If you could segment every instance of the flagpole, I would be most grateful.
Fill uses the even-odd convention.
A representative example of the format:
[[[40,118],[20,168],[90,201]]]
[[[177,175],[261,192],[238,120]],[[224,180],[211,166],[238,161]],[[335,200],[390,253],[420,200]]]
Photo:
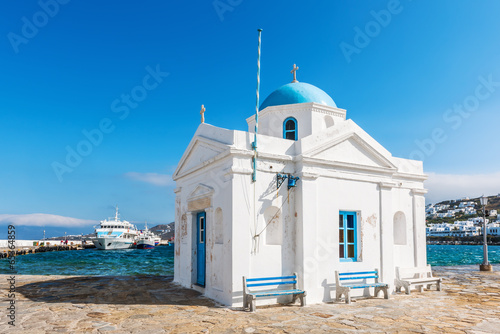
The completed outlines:
[[[256,181],[257,158],[257,142],[258,126],[259,104],[260,79],[260,69],[261,47],[261,35],[262,29],[258,29],[258,58],[257,67],[258,65],[257,73],[257,77],[256,100],[256,110],[255,123],[254,142],[252,143],[252,147],[254,152],[253,161],[253,165],[252,182]]]

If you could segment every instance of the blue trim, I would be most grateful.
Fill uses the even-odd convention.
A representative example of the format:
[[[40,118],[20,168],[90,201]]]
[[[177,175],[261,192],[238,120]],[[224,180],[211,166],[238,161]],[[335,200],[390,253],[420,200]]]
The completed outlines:
[[[357,212],[347,211],[339,211],[339,220],[342,215],[343,223],[341,228],[340,225],[340,220],[339,223],[339,234],[342,233],[344,234],[343,243],[339,243],[339,248],[342,244],[344,247],[344,253],[343,257],[339,256],[340,262],[356,262],[357,260],[358,241],[357,234],[358,225],[357,220]],[[348,251],[349,245],[354,245],[354,257],[348,257]],[[354,237],[354,242],[348,242],[348,231],[353,231]],[[348,222],[347,217],[349,216],[353,216],[353,228],[348,227],[347,222]]]
[[[355,272],[343,273],[339,273],[339,276],[348,276],[355,275],[372,274],[376,274],[379,272],[375,271],[367,271],[365,272]]]
[[[375,275],[373,276],[360,276],[344,277],[338,279],[340,280],[349,280],[364,279],[377,278],[379,277]]]
[[[257,297],[272,296],[288,295],[291,294],[298,295],[306,293],[302,290],[296,289],[293,290],[285,290],[273,291],[265,292],[267,291],[261,292],[253,292],[249,294],[253,295]]]
[[[287,136],[288,133],[293,133],[294,135],[294,140],[296,141],[298,137],[298,124],[296,119],[292,117],[289,117],[285,119],[283,123],[283,137],[284,139],[288,139]],[[287,122],[291,120],[294,124],[294,129],[292,130],[287,130],[286,127]],[[292,140],[291,138],[290,140]]]
[[[294,279],[297,277],[295,276],[284,276],[280,277],[274,277],[256,278],[247,278],[246,281],[249,282],[259,281],[272,280],[290,279]]]
[[[196,230],[197,238],[197,279],[196,283],[201,286],[205,286],[206,262],[206,225],[207,227],[206,218],[206,212],[201,212],[197,214]],[[203,229],[200,228],[200,222],[203,217]]]
[[[255,283],[247,284],[247,287],[267,286],[272,285],[284,285],[293,284],[297,284],[297,281],[286,281],[282,282],[277,282],[259,283]]]

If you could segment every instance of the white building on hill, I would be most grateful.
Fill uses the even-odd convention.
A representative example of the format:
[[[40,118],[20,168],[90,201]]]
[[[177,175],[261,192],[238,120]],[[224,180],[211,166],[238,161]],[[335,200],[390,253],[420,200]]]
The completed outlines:
[[[175,282],[199,290],[205,295],[227,305],[242,306],[242,276],[255,277],[278,276],[298,272],[300,288],[306,290],[308,303],[329,302],[334,294],[334,271],[364,271],[379,268],[382,281],[393,285],[396,266],[426,266],[425,203],[423,182],[426,178],[420,162],[395,157],[353,121],[346,118],[346,110],[338,108],[330,96],[315,86],[295,81],[281,87],[268,96],[260,108],[257,147],[256,182],[252,182],[255,115],[247,118],[248,132],[225,129],[203,123],[198,128],[178,165],[173,177],[176,182],[175,253]],[[276,299],[260,301],[275,303]]]

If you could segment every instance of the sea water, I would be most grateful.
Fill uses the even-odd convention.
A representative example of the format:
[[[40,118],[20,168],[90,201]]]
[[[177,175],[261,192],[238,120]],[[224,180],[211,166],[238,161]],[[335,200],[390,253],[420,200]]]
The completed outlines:
[[[476,265],[483,263],[483,245],[427,245],[427,256],[428,264],[435,266]],[[500,246],[488,246],[488,253],[489,263],[496,264],[500,263]]]
[[[23,255],[16,257],[15,267],[17,274],[36,275],[110,275],[114,276],[129,275],[173,275],[174,261],[174,246],[159,246],[152,249],[139,249],[105,250],[90,249],[67,251],[56,251]],[[6,259],[0,259],[0,273],[5,274],[10,273]]]
[[[173,275],[174,269],[174,246],[159,246],[149,250],[134,249],[118,250],[104,250],[90,249],[74,251],[62,251],[31,254],[16,257],[16,268],[17,274],[36,275]],[[471,265],[480,264],[483,260],[483,247],[479,245],[427,245],[427,253],[428,263],[434,266]],[[495,264],[500,262],[500,246],[488,246],[489,261]],[[6,274],[10,273],[6,259],[0,259],[0,274]]]

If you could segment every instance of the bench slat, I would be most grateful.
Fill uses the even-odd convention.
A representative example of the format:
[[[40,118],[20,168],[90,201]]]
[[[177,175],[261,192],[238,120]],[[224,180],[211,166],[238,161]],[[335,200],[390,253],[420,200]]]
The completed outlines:
[[[304,294],[304,291],[300,290],[296,289],[298,290],[278,290],[272,291],[252,292],[248,294],[253,295],[256,297],[273,296],[285,295],[296,294]]]
[[[247,284],[247,287],[256,287],[261,286],[278,285],[295,284],[298,282],[296,281],[287,281],[283,282],[277,282],[259,283],[255,283]]]
[[[436,282],[442,280],[439,278],[434,277],[430,278],[419,278],[409,279],[405,279],[403,280],[412,283],[417,283],[432,282]]]
[[[348,277],[342,277],[338,279],[342,281],[346,280],[350,280],[363,279],[378,278],[377,274],[372,276],[364,276]]]
[[[343,287],[348,287],[354,289],[361,288],[378,287],[384,287],[388,285],[384,283],[375,283],[373,284],[359,284],[343,285]]]
[[[365,272],[355,272],[343,273],[339,273],[339,276],[345,276],[356,275],[371,274],[375,274],[378,272],[376,271],[367,271]]]
[[[294,279],[297,277],[295,276],[284,276],[280,277],[273,277],[255,278],[246,278],[246,281],[249,282],[259,281],[274,280],[292,279]]]

